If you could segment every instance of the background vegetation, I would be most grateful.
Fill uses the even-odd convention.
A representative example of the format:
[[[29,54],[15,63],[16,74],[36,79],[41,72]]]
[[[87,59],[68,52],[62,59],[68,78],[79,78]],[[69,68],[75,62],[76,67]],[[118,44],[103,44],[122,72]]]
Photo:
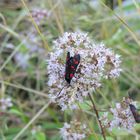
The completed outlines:
[[[97,42],[104,42],[107,47],[111,48],[116,52],[121,55],[123,72],[122,72],[120,77],[116,80],[104,81],[104,86],[94,95],[96,106],[100,109],[104,109],[106,110],[117,102],[121,101],[123,97],[127,96],[129,91],[133,99],[139,102],[140,98],[140,17],[140,5],[138,0],[124,0],[126,1],[117,0],[112,4],[113,1],[107,2],[109,1],[85,0],[27,0],[18,1],[14,0],[1,0],[0,3],[0,86],[0,97],[11,97],[13,104],[13,106],[5,112],[0,114],[0,139],[5,140],[13,140],[20,132],[20,139],[35,140],[60,140],[59,131],[65,121],[68,121],[75,116],[81,120],[85,120],[82,114],[86,114],[88,120],[98,135],[98,139],[101,139],[101,135],[99,135],[99,129],[93,112],[86,104],[82,104],[81,107],[83,111],[79,110],[75,112],[68,111],[62,112],[58,106],[52,104],[40,114],[39,113],[43,106],[47,106],[48,100],[47,93],[47,84],[46,86],[47,78],[46,63],[47,55],[51,50],[53,41],[65,32],[74,31],[80,31],[87,32],[91,38]],[[120,130],[115,130],[112,132],[107,132],[107,140],[123,140],[128,139],[132,140],[136,139],[140,139],[140,125],[138,124],[135,132],[128,132]],[[33,8],[44,9],[48,11],[45,21],[38,26],[36,22],[32,18],[30,14]],[[29,121],[36,116],[38,119],[34,121]],[[94,137],[88,138],[94,140]],[[35,46],[35,51],[32,50]],[[18,54],[23,54],[19,56]]]

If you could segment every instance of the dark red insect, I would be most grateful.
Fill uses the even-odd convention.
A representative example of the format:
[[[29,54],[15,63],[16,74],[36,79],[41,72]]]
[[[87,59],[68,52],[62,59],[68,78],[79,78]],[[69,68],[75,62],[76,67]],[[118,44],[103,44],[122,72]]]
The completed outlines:
[[[65,76],[65,80],[70,84],[71,81],[74,76],[75,73],[78,66],[80,62],[80,55],[79,54],[75,54],[74,57],[70,57],[70,52],[67,53],[66,61]]]
[[[136,122],[136,123],[140,123],[140,115],[137,110],[135,106],[131,104],[129,105],[130,107],[130,109],[133,115]]]

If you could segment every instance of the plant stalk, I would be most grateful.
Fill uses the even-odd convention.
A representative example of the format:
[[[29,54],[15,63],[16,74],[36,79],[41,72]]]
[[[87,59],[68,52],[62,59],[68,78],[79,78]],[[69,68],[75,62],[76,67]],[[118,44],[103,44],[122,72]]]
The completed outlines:
[[[97,111],[96,106],[93,99],[92,98],[91,94],[89,92],[88,95],[92,103],[93,107],[93,109],[95,112],[97,119],[98,120],[101,131],[102,135],[104,140],[106,140],[105,132],[103,127],[102,124],[101,119],[100,121],[98,110]]]

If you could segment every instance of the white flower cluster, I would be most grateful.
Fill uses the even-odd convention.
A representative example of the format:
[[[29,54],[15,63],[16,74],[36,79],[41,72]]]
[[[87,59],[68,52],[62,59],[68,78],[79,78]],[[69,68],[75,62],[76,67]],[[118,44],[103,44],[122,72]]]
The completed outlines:
[[[101,118],[103,124],[104,122],[104,125],[107,129],[108,127],[110,131],[111,130],[114,128],[120,128],[118,129],[122,128],[127,130],[131,130],[134,126],[136,122],[133,115],[131,109],[130,111],[130,107],[129,104],[134,104],[136,103],[129,100],[129,103],[128,100],[126,99],[125,99],[120,103],[116,103],[116,107],[115,108],[111,108],[110,111],[112,113],[106,112]],[[112,115],[112,119],[111,120],[109,119]]]
[[[104,44],[96,44],[91,41],[90,40],[87,35],[88,34],[78,32],[74,33],[68,33],[66,32],[63,37],[61,37],[57,40],[54,42],[55,50],[53,53],[50,53],[50,56],[47,61],[48,64],[47,69],[49,76],[48,84],[51,88],[49,90],[51,94],[50,97],[61,106],[63,111],[64,110],[68,108],[68,107],[72,109],[76,108],[76,106],[75,101],[82,102],[84,98],[85,97],[86,97],[90,89],[92,91],[101,86],[101,80],[104,78],[114,78],[118,77],[121,71],[120,66],[121,61],[120,60],[120,56],[113,53],[114,52],[110,49],[105,47]],[[66,57],[67,52],[70,52],[70,55],[73,56],[76,54],[80,54],[80,63],[73,78],[72,79],[70,85],[65,81],[65,77]]]
[[[28,40],[26,40],[24,41],[24,45],[21,46],[18,50],[14,56],[14,60],[16,61],[17,65],[23,69],[25,69],[29,66],[30,66],[29,60],[36,55],[39,55],[40,56],[39,59],[43,59],[44,61],[45,52],[43,47],[42,49],[42,41],[38,39],[37,33],[35,29],[34,31],[34,28],[31,28],[27,30],[27,33],[26,31],[20,35],[24,36],[22,35],[24,35],[28,36]],[[11,49],[11,50],[15,49],[16,46],[14,44],[10,43],[9,42],[6,46],[6,48]]]
[[[31,11],[32,16],[35,21],[36,24],[39,25],[43,22],[42,21],[48,17],[48,11],[44,9],[40,9],[36,8]]]
[[[18,66],[22,67],[24,69],[28,67],[29,65],[29,63],[28,62],[30,57],[29,54],[26,54],[18,52],[17,54],[16,52],[16,56],[15,54],[14,58]]]
[[[80,122],[75,121],[71,121],[70,124],[66,123],[65,122],[63,128],[60,129],[60,134],[63,139],[64,140],[81,140],[86,138],[86,136],[88,136],[90,132],[86,125],[85,124],[81,124]]]
[[[13,106],[11,99],[12,98],[1,98],[0,101],[0,110],[4,111],[8,110],[6,109]]]

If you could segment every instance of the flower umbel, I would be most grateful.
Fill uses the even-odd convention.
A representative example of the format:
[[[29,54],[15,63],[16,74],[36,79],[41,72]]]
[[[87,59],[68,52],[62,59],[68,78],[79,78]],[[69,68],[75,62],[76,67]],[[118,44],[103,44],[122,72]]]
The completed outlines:
[[[96,44],[91,41],[87,35],[88,34],[78,32],[74,33],[67,33],[67,31],[64,35],[54,42],[55,52],[51,53],[49,58],[47,61],[48,65],[47,68],[49,76],[48,85],[50,86],[50,90],[49,90],[51,94],[50,96],[53,101],[59,104],[62,108],[62,110],[64,110],[68,108],[74,109],[77,107],[75,103],[76,101],[80,102],[84,101],[83,100],[87,95],[90,89],[92,91],[101,86],[101,80],[105,78],[114,78],[118,77],[121,71],[120,66],[121,61],[120,60],[120,56],[115,54],[114,53],[111,49],[105,47],[104,44]],[[80,54],[80,62],[77,69],[75,74],[71,81],[70,85],[65,81],[65,77],[66,57],[67,52],[71,52],[70,53],[72,57],[76,54]]]
[[[71,121],[70,124],[66,123],[65,122],[63,128],[60,129],[60,133],[62,138],[64,139],[62,140],[81,140],[87,137],[90,133],[90,132],[86,125],[85,124],[81,124],[81,122],[75,121]]]
[[[128,98],[124,98],[122,102],[120,103],[116,103],[116,107],[115,108],[111,108],[110,111],[110,112],[111,113],[107,112],[103,115],[101,119],[104,124],[104,125],[107,129],[108,127],[110,131],[111,130],[114,128],[123,128],[127,130],[131,130],[134,126],[136,122],[132,113],[130,109],[130,106],[128,105],[133,104],[134,106],[135,102],[134,102]],[[112,116],[112,119],[109,119],[110,114]]]

